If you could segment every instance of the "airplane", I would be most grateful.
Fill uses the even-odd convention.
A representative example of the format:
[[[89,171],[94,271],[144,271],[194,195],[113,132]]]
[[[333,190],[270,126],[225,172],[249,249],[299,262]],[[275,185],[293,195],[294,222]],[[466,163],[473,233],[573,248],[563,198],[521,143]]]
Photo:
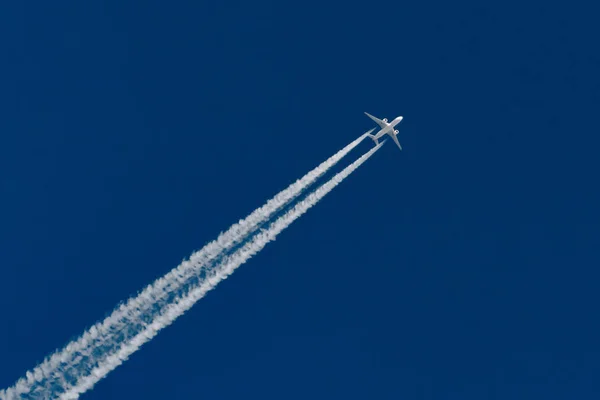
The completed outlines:
[[[374,121],[380,126],[381,130],[374,135],[367,133],[367,134],[375,143],[377,146],[379,143],[379,139],[385,135],[389,135],[399,148],[401,150],[403,150],[397,138],[398,130],[394,130],[395,125],[401,122],[403,118],[401,115],[390,122],[385,118],[381,120],[365,112],[366,115]]]

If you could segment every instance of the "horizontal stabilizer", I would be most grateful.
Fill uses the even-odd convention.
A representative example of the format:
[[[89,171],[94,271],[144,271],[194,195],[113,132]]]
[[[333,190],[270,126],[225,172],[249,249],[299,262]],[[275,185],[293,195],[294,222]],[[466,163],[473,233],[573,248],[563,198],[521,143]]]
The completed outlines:
[[[363,136],[368,136],[377,128],[373,128],[363,134]]]

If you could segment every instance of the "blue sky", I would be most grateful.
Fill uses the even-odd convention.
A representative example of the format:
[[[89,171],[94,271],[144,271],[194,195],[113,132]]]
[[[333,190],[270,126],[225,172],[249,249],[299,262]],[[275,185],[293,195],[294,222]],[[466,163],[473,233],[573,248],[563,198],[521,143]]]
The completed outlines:
[[[10,386],[27,370],[111,311],[115,305],[163,274],[230,225],[372,126],[362,111],[389,118],[404,115],[399,136],[404,152],[388,145],[267,248],[83,397],[89,399],[237,398],[522,399],[598,398],[600,324],[597,319],[599,264],[598,111],[600,96],[597,8],[532,1],[485,5],[480,2],[351,2],[347,3],[110,1],[87,3],[60,0],[0,6],[0,42],[3,49],[0,132],[0,387]],[[366,143],[350,155],[350,160],[372,146]]]

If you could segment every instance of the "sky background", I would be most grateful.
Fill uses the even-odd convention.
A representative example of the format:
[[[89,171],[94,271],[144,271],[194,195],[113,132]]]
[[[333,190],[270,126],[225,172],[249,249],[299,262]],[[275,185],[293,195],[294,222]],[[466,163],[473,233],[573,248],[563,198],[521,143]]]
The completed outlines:
[[[591,399],[600,397],[599,245],[600,55],[598,49],[598,8],[560,2],[507,2],[492,6],[479,1],[439,2],[124,1],[59,1],[5,2],[0,7],[0,385],[6,388],[55,349],[66,344],[132,294],[176,266],[184,258],[372,126],[364,111],[390,119],[403,114],[399,137],[403,153],[388,143],[352,176],[260,253],[82,398],[89,399],[332,399]],[[339,168],[373,146],[365,142]]]

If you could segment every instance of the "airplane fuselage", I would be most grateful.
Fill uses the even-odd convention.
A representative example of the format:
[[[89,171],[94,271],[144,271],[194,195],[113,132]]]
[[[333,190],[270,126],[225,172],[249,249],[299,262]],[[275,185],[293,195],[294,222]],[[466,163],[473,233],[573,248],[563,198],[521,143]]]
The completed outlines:
[[[379,139],[388,134],[398,147],[401,151],[402,148],[397,138],[398,131],[393,128],[402,121],[403,117],[402,116],[396,117],[393,121],[389,122],[385,118],[382,120],[371,115],[365,112],[366,115],[379,125],[380,129],[375,135],[372,135],[370,130],[366,135],[372,139],[377,146],[379,143]]]
[[[378,140],[385,135],[390,135],[393,139],[395,136],[394,127],[399,123],[400,123],[403,118],[402,116],[399,116],[389,123],[386,121],[383,122],[387,125],[384,127],[378,132],[373,136],[375,136],[375,140]]]

